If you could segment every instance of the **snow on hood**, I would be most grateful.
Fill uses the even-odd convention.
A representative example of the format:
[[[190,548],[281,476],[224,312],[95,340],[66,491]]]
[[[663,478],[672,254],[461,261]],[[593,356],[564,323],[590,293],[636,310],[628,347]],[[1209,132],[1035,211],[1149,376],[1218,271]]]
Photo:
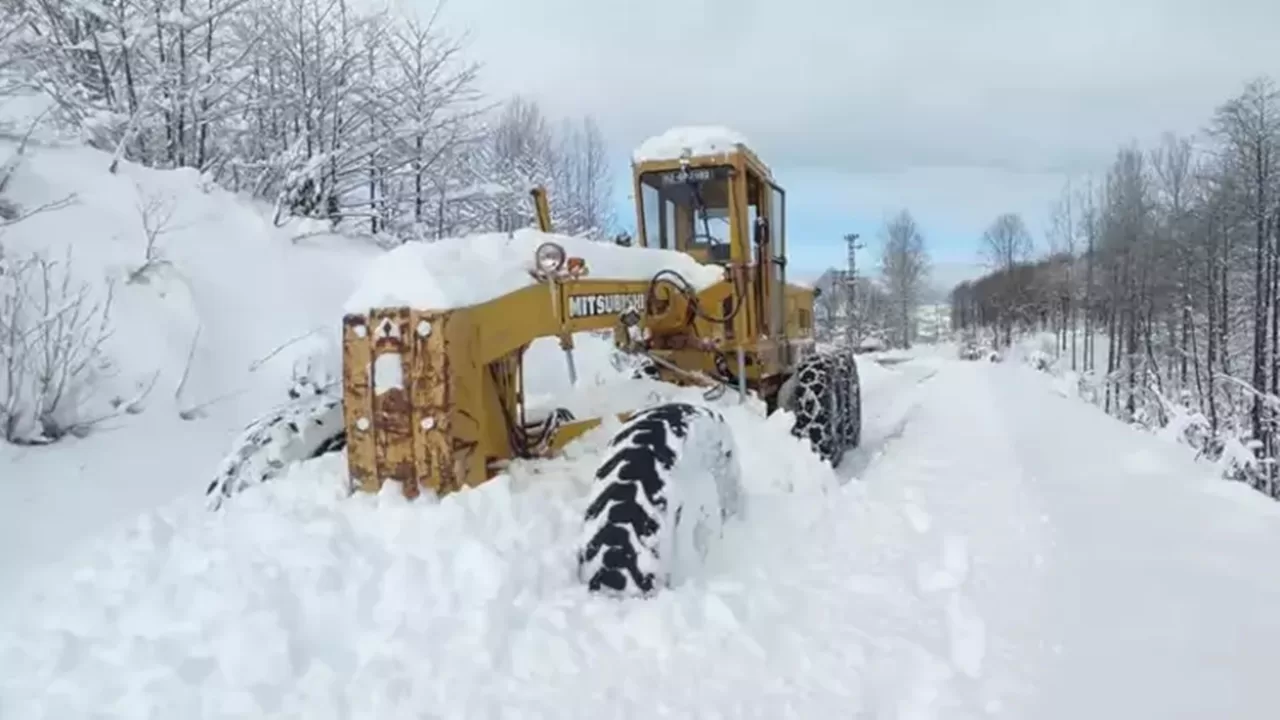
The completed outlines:
[[[699,291],[724,278],[722,267],[701,264],[686,254],[668,250],[629,247],[523,228],[511,234],[493,233],[402,245],[377,258],[372,262],[345,305],[345,311],[350,313],[367,312],[370,308],[406,306],[418,309],[443,310],[477,305],[519,290],[536,282],[529,272],[533,268],[536,247],[551,240],[564,247],[567,255],[584,258],[588,271],[587,278],[644,281],[663,269],[677,271]]]
[[[633,153],[633,161],[637,163],[656,160],[667,160],[679,158],[686,150],[693,156],[721,154],[737,150],[739,145],[749,145],[745,136],[734,130],[721,126],[689,126],[673,128],[646,140]]]

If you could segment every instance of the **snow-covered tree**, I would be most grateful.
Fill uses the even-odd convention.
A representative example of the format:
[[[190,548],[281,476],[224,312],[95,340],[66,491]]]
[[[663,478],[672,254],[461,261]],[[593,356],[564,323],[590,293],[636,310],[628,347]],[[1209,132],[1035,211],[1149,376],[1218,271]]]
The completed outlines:
[[[55,119],[80,132],[90,144],[153,167],[193,167],[225,186],[278,202],[280,215],[306,215],[405,238],[427,238],[478,230],[508,229],[533,222],[528,190],[536,183],[549,187],[556,230],[602,238],[612,229],[610,174],[602,136],[590,117],[564,122],[558,131],[536,102],[520,97],[491,108],[477,90],[478,65],[464,56],[460,43],[437,27],[436,18],[348,0],[8,0],[0,27],[0,78],[40,90],[56,101]]]

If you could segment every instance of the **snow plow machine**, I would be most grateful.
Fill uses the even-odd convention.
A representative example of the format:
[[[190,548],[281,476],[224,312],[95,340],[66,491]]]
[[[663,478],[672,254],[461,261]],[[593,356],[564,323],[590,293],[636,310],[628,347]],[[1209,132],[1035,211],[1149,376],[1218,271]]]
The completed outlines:
[[[281,474],[290,464],[345,450],[351,493],[395,491],[411,499],[425,494],[439,497],[484,483],[517,458],[548,458],[602,422],[558,408],[536,412],[526,406],[523,355],[534,339],[558,337],[571,383],[575,383],[574,333],[611,330],[617,352],[633,358],[634,376],[703,389],[706,400],[728,392],[761,400],[767,415],[782,408],[794,414],[792,433],[832,466],[860,443],[862,394],[852,352],[817,348],[813,331],[813,289],[786,281],[785,194],[762,161],[733,132],[701,128],[669,131],[644,143],[632,157],[637,236],[629,246],[552,234],[547,196],[539,187],[531,192],[538,227],[489,237],[501,247],[480,262],[512,263],[513,273],[493,269],[495,289],[453,303],[419,292],[429,281],[413,272],[446,274],[444,255],[470,252],[478,239],[406,244],[380,257],[406,285],[397,289],[387,274],[371,277],[364,294],[357,290],[342,320],[342,382],[292,389],[291,402],[244,429],[207,491],[210,508],[216,510],[237,492]],[[702,553],[740,506],[739,461],[731,432],[714,403],[664,402],[616,414],[621,425],[605,448],[586,502],[577,558],[579,577],[593,592],[645,596],[675,582],[692,553]]]

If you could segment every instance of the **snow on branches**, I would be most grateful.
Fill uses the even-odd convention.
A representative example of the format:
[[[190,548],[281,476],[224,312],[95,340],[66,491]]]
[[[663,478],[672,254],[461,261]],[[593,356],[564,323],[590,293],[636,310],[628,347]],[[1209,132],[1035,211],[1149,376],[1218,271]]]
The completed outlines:
[[[436,18],[344,0],[69,0],[19,4],[11,22],[0,27],[0,70],[54,99],[57,119],[81,134],[90,144],[152,167],[193,167],[227,187],[277,201],[277,220],[299,215],[407,238],[432,238],[488,230],[528,218],[528,186],[539,182],[550,189],[558,231],[601,236],[610,229],[608,173],[602,136],[589,119],[551,132],[537,105],[518,99],[494,109],[478,92],[478,65],[462,56],[461,45],[437,27]]]

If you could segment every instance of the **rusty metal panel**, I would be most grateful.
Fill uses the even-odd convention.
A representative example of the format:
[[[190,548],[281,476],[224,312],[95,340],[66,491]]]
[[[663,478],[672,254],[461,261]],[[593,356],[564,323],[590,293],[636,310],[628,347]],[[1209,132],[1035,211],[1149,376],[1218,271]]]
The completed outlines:
[[[376,492],[380,484],[376,471],[375,447],[373,433],[373,409],[371,391],[371,374],[372,345],[367,317],[362,314],[347,314],[343,320],[343,369],[344,423],[347,435],[347,449],[348,471],[353,490]]]
[[[449,313],[415,311],[410,319],[413,330],[410,363],[413,433],[413,457],[417,484],[440,495],[457,489],[453,471],[452,443],[452,388],[448,339]]]
[[[370,326],[373,338],[372,365],[373,405],[375,453],[379,486],[389,479],[399,481],[408,493],[407,485],[415,484],[412,435],[412,415],[407,380],[408,372],[406,354],[411,346],[407,339],[410,328],[410,310],[406,308],[383,308],[370,312]]]
[[[451,463],[448,468],[442,468],[445,486],[451,491],[478,485],[487,479],[485,458],[478,448],[488,433],[500,433],[506,438],[505,422],[485,405],[486,391],[493,383],[488,373],[488,366],[477,362],[474,341],[477,336],[475,332],[458,332],[464,328],[475,328],[474,320],[467,314],[465,324],[450,328],[449,364],[451,425],[449,438]],[[457,324],[463,318],[455,318]]]

